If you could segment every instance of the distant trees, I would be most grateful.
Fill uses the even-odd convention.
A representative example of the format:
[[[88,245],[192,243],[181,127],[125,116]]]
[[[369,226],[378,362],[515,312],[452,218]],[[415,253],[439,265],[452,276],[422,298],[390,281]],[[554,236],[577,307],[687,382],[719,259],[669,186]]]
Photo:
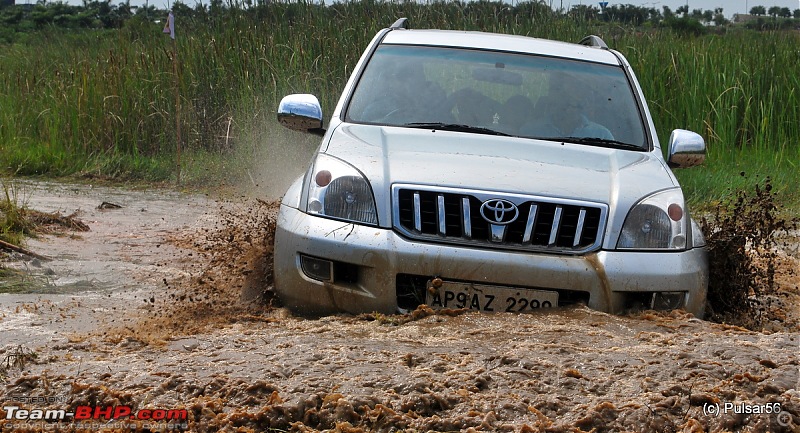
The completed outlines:
[[[596,19],[598,14],[598,10],[592,6],[586,5],[575,5],[569,10],[569,15],[575,18],[586,20],[592,20]]]
[[[713,21],[715,25],[720,26],[727,24],[728,22],[723,13],[723,8],[715,8],[714,12]]]
[[[661,21],[662,15],[657,9],[653,8],[638,7],[628,4],[624,5],[614,5],[605,8],[604,19],[607,20],[627,23],[639,26],[646,22],[657,22]]]
[[[640,7],[628,4],[607,6],[602,14],[596,7],[587,5],[574,5],[569,12],[569,16],[591,19],[597,18],[606,21],[618,22],[640,26],[646,23],[668,27],[672,28],[680,32],[694,34],[702,34],[707,30],[703,24],[710,25],[723,26],[730,22],[724,17],[723,8],[716,8],[712,10],[694,9],[690,11],[686,5],[679,7],[674,11],[667,6],[663,6],[661,10],[645,7]]]
[[[749,14],[757,16],[763,16],[768,15],[774,18],[782,17],[783,18],[800,18],[796,10],[794,14],[790,8],[786,7],[773,6],[768,9],[763,6],[755,6],[750,9]]]
[[[50,26],[65,28],[121,28],[124,22],[133,16],[132,8],[129,2],[122,3],[118,5],[112,5],[109,0],[84,0],[82,6],[71,5],[61,1],[49,3],[41,0],[28,9],[16,6],[12,7],[3,7],[0,11],[0,22],[9,28],[20,30]]]
[[[462,0],[452,0],[454,5],[482,16],[491,17],[500,11],[504,14],[511,14],[521,19],[556,18],[560,16],[583,21],[601,21],[640,26],[655,26],[668,27],[685,34],[701,34],[707,31],[710,25],[723,26],[730,22],[725,18],[722,7],[711,10],[691,9],[686,4],[673,10],[667,6],[658,8],[621,4],[608,5],[603,11],[595,4],[574,5],[568,10],[553,10],[545,0],[521,0],[512,7],[498,0],[484,0],[473,2]],[[7,0],[0,0],[0,42],[13,42],[16,38],[16,33],[27,32],[46,27],[108,29],[144,25],[165,16],[167,11],[158,9],[149,3],[138,7],[130,5],[130,0],[117,4],[112,4],[111,0],[82,0],[82,5],[72,5],[63,0],[34,0],[25,5],[9,5]],[[173,0],[171,9],[179,16],[202,20],[223,18],[231,8],[258,16],[269,15],[274,0],[214,0],[196,2],[192,8],[182,0]],[[800,19],[800,8],[793,11],[785,7],[773,6],[769,8],[760,5],[750,8],[750,14],[759,17],[744,25],[755,30],[798,28]],[[326,7],[322,1],[321,9],[337,10],[337,1]],[[377,0],[360,0],[369,3]]]
[[[755,6],[751,8],[749,13],[752,15],[757,15],[761,16],[768,15],[774,18],[780,17],[785,18],[800,18],[800,9],[798,9],[793,12],[790,8],[786,7],[773,6],[768,9],[763,6]]]

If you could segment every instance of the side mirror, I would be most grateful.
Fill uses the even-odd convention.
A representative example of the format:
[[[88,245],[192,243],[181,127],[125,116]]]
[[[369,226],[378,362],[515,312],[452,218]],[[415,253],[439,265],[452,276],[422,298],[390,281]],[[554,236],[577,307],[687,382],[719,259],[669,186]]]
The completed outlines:
[[[325,131],[322,127],[323,123],[322,116],[322,110],[319,101],[314,95],[308,94],[293,94],[284,97],[281,101],[278,108],[277,117],[279,123],[288,128],[296,131],[312,133],[316,135],[324,135]]]
[[[672,131],[669,139],[668,156],[667,160],[668,164],[671,168],[686,168],[696,166],[701,164],[705,161],[706,148],[704,140],[699,134],[685,130],[677,129]]]

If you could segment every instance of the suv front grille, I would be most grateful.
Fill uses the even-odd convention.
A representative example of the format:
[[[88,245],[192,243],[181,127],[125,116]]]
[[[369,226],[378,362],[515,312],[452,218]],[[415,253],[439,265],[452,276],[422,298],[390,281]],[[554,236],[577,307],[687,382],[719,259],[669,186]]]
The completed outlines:
[[[394,229],[409,238],[438,243],[451,243],[491,248],[512,249],[571,254],[581,254],[600,248],[607,212],[607,205],[598,203],[513,194],[421,186],[395,185],[393,189],[394,217]],[[497,218],[491,222],[482,216],[481,208],[485,205],[490,207],[484,212],[490,219]],[[510,222],[506,222],[516,213],[516,218]],[[498,207],[500,212],[489,210]]]

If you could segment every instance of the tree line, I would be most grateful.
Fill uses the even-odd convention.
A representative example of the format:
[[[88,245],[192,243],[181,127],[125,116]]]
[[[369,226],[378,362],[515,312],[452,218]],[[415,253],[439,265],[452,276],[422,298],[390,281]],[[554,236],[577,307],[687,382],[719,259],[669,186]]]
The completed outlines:
[[[774,18],[780,17],[785,18],[800,18],[800,9],[796,9],[792,11],[787,7],[783,7],[773,6],[768,9],[763,6],[755,6],[748,12],[752,15],[759,16],[763,16],[768,15]]]
[[[150,21],[163,19],[168,12],[152,5],[134,6],[127,2],[112,4],[110,0],[84,0],[82,5],[70,5],[61,1],[38,0],[35,4],[12,5],[10,0],[0,0],[0,42],[13,42],[20,33],[30,32],[45,28],[83,29],[107,29],[120,28],[130,20]],[[723,13],[723,7],[712,10],[692,9],[687,6],[682,6],[674,10],[665,5],[660,9],[627,4],[610,6],[603,8],[591,5],[575,5],[568,9],[552,10],[544,0],[525,1],[511,5],[497,1],[480,0],[478,10],[486,10],[485,6],[494,6],[494,10],[504,10],[530,16],[533,11],[538,15],[602,22],[609,22],[636,26],[667,27],[680,31],[698,34],[704,33],[711,26],[721,27],[731,24]],[[173,3],[172,9],[179,17],[200,20],[221,15],[232,9],[245,13],[264,14],[274,0],[212,0],[208,3],[198,2],[193,8],[178,0]],[[757,19],[749,20],[743,25],[758,30],[768,30],[782,28],[796,28],[800,23],[800,8],[793,11],[786,7],[753,6],[749,13]],[[469,8],[467,3],[455,0],[454,4]],[[320,8],[336,8],[335,3],[328,7],[321,3]],[[362,0],[366,3],[375,3],[377,0]]]

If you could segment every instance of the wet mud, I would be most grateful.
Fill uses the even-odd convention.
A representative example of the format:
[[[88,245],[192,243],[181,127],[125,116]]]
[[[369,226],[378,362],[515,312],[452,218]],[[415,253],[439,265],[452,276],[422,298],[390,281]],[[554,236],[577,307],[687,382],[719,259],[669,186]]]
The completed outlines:
[[[790,272],[800,265],[796,251],[781,251],[775,278],[783,321],[774,316],[765,332],[700,320],[682,312],[646,312],[616,317],[581,307],[527,315],[450,312],[444,315],[423,308],[404,316],[334,316],[311,320],[292,316],[271,296],[269,258],[276,203],[244,198],[213,199],[203,196],[162,192],[87,191],[60,187],[31,193],[31,207],[72,213],[77,204],[90,231],[43,237],[27,246],[56,259],[36,266],[29,260],[15,256],[7,265],[47,276],[46,283],[27,292],[0,295],[1,407],[14,406],[30,409],[69,409],[80,405],[105,406],[129,405],[135,409],[186,409],[187,420],[173,424],[139,422],[137,431],[345,431],[684,432],[800,432],[800,310],[798,277]],[[136,427],[105,420],[102,428],[79,421],[48,425],[62,431],[136,431]],[[42,424],[0,423],[1,431],[42,431]],[[96,209],[104,201],[122,204],[122,209]]]

